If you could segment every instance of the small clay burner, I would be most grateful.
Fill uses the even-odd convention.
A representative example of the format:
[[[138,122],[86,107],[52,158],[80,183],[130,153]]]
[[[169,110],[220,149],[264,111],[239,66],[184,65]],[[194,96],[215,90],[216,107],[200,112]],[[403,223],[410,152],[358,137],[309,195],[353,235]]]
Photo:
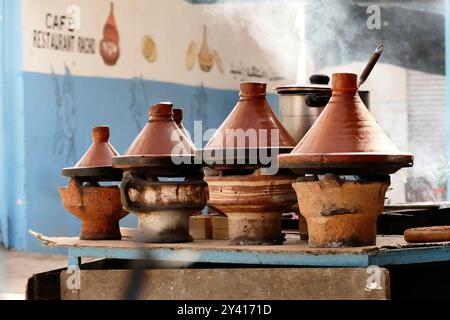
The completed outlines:
[[[113,166],[124,170],[123,179],[120,187],[123,207],[133,212],[138,216],[138,231],[137,240],[144,242],[188,242],[193,240],[189,233],[189,216],[205,206],[204,190],[206,185],[202,180],[201,164],[194,164],[195,148],[188,137],[180,130],[173,118],[173,107],[171,103],[160,103],[151,107],[149,121],[124,155],[113,158]],[[165,181],[158,179],[162,177],[185,177],[184,181]]]
[[[281,215],[285,212],[289,212],[292,205],[296,201],[296,197],[291,185],[295,178],[291,176],[277,175],[261,175],[259,168],[253,174],[222,176],[211,176],[205,175],[204,180],[208,183],[209,195],[208,206],[228,216],[229,230],[229,234],[232,244],[243,245],[269,245],[282,244],[284,238],[281,232]]]
[[[312,247],[346,247],[375,245],[376,239],[376,222],[384,207],[385,194],[390,184],[389,176],[385,176],[384,181],[380,176],[376,181],[358,180],[345,180],[333,174],[327,174],[315,180],[300,178],[292,185],[297,194],[300,212],[307,220],[308,245]]]
[[[204,180],[208,183],[209,195],[208,205],[228,216],[229,224],[229,232],[232,244],[249,245],[255,244],[262,245],[282,244],[284,239],[281,233],[281,216],[283,212],[288,212],[296,199],[295,194],[291,187],[291,183],[295,181],[295,176],[277,170],[267,175],[266,166],[276,165],[276,155],[273,159],[275,163],[269,163],[260,157],[262,153],[270,159],[273,155],[282,152],[288,152],[294,147],[294,141],[273,113],[266,99],[266,83],[241,83],[239,101],[231,113],[205,147],[203,154],[205,162],[214,169],[206,169]],[[277,133],[275,141],[271,136],[273,130]]]
[[[306,218],[308,231],[308,245],[316,247],[365,246],[376,244],[376,221],[383,209],[385,194],[390,183],[389,175],[404,167],[412,166],[413,156],[408,153],[401,153],[389,139],[363,104],[357,93],[357,75],[341,73],[333,74],[332,81],[333,92],[330,101],[314,124],[290,154],[283,154],[279,156],[280,167],[289,169],[302,176],[292,185],[297,194],[300,212]],[[322,176],[303,176],[303,174],[326,174]]]
[[[71,178],[68,187],[61,187],[59,190],[64,207],[81,220],[82,224],[80,235],[80,239],[85,240],[110,240],[121,239],[121,235],[119,225],[119,220],[128,214],[122,207],[119,188],[116,186],[100,186],[98,182],[103,181],[117,181],[121,179],[121,171],[112,168],[112,157],[118,155],[117,151],[113,148],[109,142],[109,127],[100,126],[93,128],[92,132],[93,142],[88,150],[73,168],[63,168],[62,174]]]

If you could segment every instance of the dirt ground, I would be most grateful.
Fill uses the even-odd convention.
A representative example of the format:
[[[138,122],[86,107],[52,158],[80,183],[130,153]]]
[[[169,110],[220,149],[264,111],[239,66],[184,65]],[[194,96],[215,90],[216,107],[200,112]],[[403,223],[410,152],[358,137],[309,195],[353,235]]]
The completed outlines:
[[[25,298],[25,287],[28,278],[33,274],[67,266],[67,256],[63,255],[29,253],[25,252],[9,251],[2,247],[0,247],[0,300],[11,299],[16,299],[21,300]]]

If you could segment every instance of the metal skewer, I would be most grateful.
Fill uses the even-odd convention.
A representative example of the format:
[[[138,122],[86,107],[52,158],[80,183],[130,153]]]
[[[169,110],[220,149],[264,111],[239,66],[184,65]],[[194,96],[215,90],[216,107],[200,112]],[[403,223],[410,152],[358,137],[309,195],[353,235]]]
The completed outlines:
[[[374,51],[368,63],[360,76],[358,86],[359,87],[365,82],[381,55],[383,51],[384,47],[381,43]]]

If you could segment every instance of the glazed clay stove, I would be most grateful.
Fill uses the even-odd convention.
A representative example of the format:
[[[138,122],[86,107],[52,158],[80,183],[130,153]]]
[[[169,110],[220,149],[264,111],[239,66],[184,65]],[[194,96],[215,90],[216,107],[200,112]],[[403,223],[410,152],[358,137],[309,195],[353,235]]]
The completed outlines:
[[[227,215],[229,223],[229,234],[232,244],[248,245],[253,244],[282,244],[284,239],[281,233],[281,213],[289,212],[296,199],[295,194],[291,187],[291,183],[295,180],[295,176],[281,172],[274,174],[265,174],[267,162],[263,163],[260,154],[269,156],[273,153],[289,152],[295,144],[292,138],[273,113],[266,99],[266,83],[240,83],[240,99],[231,113],[205,147],[203,154],[204,160],[213,169],[206,169],[204,180],[208,183],[209,195],[208,205],[218,211]],[[239,133],[249,132],[252,130],[256,131],[256,142],[250,139],[242,139],[239,144]],[[277,131],[278,137],[277,141],[272,141],[271,134],[273,130]],[[256,158],[251,155],[254,150],[258,154]],[[266,136],[260,137],[261,132]]]
[[[182,132],[174,121],[172,103],[160,103],[151,107],[149,121],[124,155],[113,159],[113,166],[124,171],[121,186],[121,195],[124,208],[135,213],[138,217],[138,233],[137,240],[144,242],[188,242],[193,240],[189,233],[189,216],[205,206],[204,190],[206,185],[202,179],[201,165],[194,164],[195,149],[189,138]],[[185,178],[183,179],[162,179],[168,177]]]
[[[412,166],[413,156],[407,153],[401,153],[389,139],[378,125],[357,94],[357,75],[341,73],[332,76],[332,95],[330,101],[315,123],[291,153],[279,156],[280,167],[289,169],[301,176],[293,185],[297,194],[300,212],[306,218],[309,237],[308,242],[310,246],[321,247],[361,246],[374,245],[376,240],[376,222],[383,209],[385,194],[390,183],[389,175],[404,167]]]
[[[121,172],[112,168],[112,157],[119,155],[108,141],[109,137],[109,127],[102,127],[94,127],[92,131],[93,139],[93,143],[84,155],[74,167],[70,168],[63,168],[62,174],[70,178],[69,186],[60,188],[59,190],[64,207],[81,220],[82,224],[81,230],[79,238],[83,240],[108,240],[121,239],[121,235],[119,227],[119,220],[128,214],[122,209],[119,186],[100,186],[99,182],[104,181],[121,181]]]

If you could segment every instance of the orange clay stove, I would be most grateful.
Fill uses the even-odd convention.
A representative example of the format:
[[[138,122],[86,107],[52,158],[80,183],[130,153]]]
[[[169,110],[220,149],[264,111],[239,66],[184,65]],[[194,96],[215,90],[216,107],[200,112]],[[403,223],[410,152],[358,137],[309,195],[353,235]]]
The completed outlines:
[[[266,83],[251,83],[245,82],[240,84],[240,95],[239,100],[235,107],[206,146],[203,152],[204,160],[212,169],[205,169],[205,181],[208,185],[209,195],[208,206],[228,216],[231,244],[248,245],[265,245],[282,244],[284,238],[281,232],[281,216],[283,212],[289,212],[291,207],[296,201],[295,193],[290,184],[295,181],[295,177],[290,173],[276,170],[270,174],[267,170],[267,166],[277,164],[276,155],[281,152],[289,152],[293,147],[295,142],[273,113],[266,99]],[[276,132],[275,139],[272,139],[272,131]],[[243,137],[239,134],[247,134],[247,138]],[[261,154],[265,155],[267,159],[262,159]],[[273,160],[271,163],[264,160]]]
[[[374,245],[376,240],[376,222],[383,209],[385,194],[390,183],[389,175],[404,167],[412,167],[413,157],[410,153],[401,153],[389,139],[363,104],[357,93],[357,78],[356,74],[338,73],[332,76],[332,95],[329,102],[317,120],[291,153],[278,156],[280,168],[288,168],[300,176],[293,186],[297,194],[300,213],[306,218],[310,246],[321,247],[359,246]],[[313,174],[305,177],[304,174]]]
[[[120,196],[120,191],[118,186],[100,186],[99,181],[120,181],[121,177],[120,170],[113,169],[111,165],[112,161],[112,157],[118,155],[117,151],[113,148],[109,142],[109,127],[101,126],[93,128],[92,132],[93,142],[88,150],[73,168],[63,168],[62,175],[70,177],[69,187],[60,187],[59,190],[64,207],[81,220],[82,225],[79,237],[83,240],[108,240],[121,239],[121,235],[119,227],[119,220],[128,214],[122,207]]]
[[[160,103],[151,107],[149,121],[128,149],[124,155],[113,158],[113,166],[124,171],[120,188],[123,207],[135,213],[138,217],[138,234],[136,238],[138,241],[159,243],[170,242],[188,242],[193,240],[189,233],[189,216],[193,213],[204,208],[206,201],[204,191],[206,185],[202,179],[201,164],[194,164],[195,148],[188,137],[180,130],[173,118],[173,107],[171,103]],[[185,178],[170,181],[166,179],[159,179],[167,177]]]

